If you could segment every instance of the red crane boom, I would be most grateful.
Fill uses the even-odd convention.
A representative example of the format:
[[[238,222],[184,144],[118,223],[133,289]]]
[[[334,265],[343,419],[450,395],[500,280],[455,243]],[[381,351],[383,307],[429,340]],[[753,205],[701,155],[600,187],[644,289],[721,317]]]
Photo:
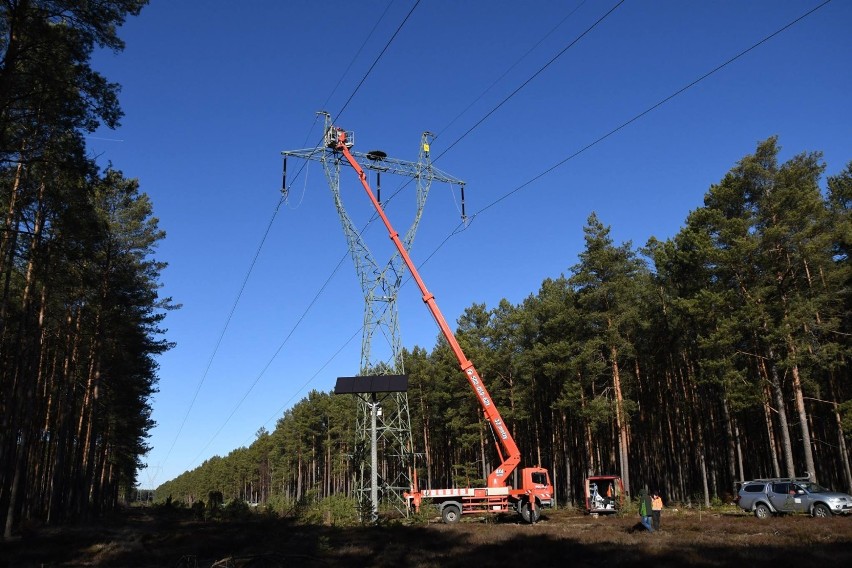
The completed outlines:
[[[502,463],[488,475],[487,487],[504,490],[492,494],[478,495],[468,499],[468,508],[459,505],[458,512],[480,512],[482,506],[494,511],[505,510],[511,497],[517,504],[520,513],[522,504],[527,507],[525,517],[534,521],[537,517],[536,502],[552,505],[552,489],[547,471],[541,468],[528,468],[524,470],[523,489],[507,491],[508,480],[520,462],[520,452],[514,440],[473,363],[467,358],[437,305],[433,294],[429,292],[416,267],[373,192],[367,180],[367,176],[350,151],[346,131],[333,126],[326,134],[326,144],[342,154],[356,172],[367,195],[386,228],[390,237],[421,292],[424,301],[453,352],[465,377],[476,395],[485,415],[495,434],[498,442],[497,448]],[[415,491],[415,506],[419,506],[421,495],[426,494]],[[454,500],[451,506],[457,506]]]

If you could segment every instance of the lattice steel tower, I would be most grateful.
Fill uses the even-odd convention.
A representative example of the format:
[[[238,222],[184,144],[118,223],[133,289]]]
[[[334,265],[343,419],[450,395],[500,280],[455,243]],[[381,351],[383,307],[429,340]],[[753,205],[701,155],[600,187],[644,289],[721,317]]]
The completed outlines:
[[[286,160],[288,156],[321,162],[326,176],[363,292],[365,301],[360,368],[360,375],[404,374],[398,319],[397,298],[406,266],[396,250],[385,264],[380,264],[367,246],[362,231],[357,228],[345,207],[340,190],[341,165],[350,166],[325,138],[323,145],[315,148],[282,152],[286,177]],[[377,405],[374,395],[358,395],[357,444],[353,459],[356,492],[361,519],[375,520],[376,511],[370,499],[372,471],[369,458],[372,450],[371,434],[372,412],[376,410],[377,449],[384,458],[378,468],[382,501],[405,515],[408,511],[401,493],[410,489],[413,463],[413,450],[407,393],[390,393]],[[460,186],[463,217],[464,183],[431,166],[430,145],[434,135],[425,131],[421,137],[418,162],[411,162],[390,158],[382,151],[351,152],[363,169],[376,172],[379,193],[381,173],[411,177],[416,181],[414,217],[402,240],[406,251],[411,248],[432,182],[436,181]],[[373,340],[380,337],[387,341],[388,354],[376,354]],[[334,132],[330,114],[323,112],[325,137]],[[350,144],[355,142],[351,132],[347,138]]]

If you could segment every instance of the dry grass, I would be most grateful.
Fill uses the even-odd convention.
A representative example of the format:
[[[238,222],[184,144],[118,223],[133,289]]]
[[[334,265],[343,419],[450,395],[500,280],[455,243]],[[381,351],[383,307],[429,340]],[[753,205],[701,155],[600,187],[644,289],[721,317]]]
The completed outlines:
[[[0,566],[17,567],[41,566],[148,567],[359,567],[402,568],[520,566],[628,567],[639,566],[763,566],[777,568],[824,565],[844,566],[852,564],[852,518],[814,519],[802,515],[762,521],[740,512],[664,512],[661,532],[651,534],[635,529],[636,516],[592,518],[569,511],[548,511],[540,523],[532,526],[516,522],[516,517],[465,520],[457,525],[430,524],[347,528],[299,525],[286,520],[261,519],[227,523],[193,521],[176,514],[164,515],[135,510],[102,524],[36,531],[15,541],[0,543]]]

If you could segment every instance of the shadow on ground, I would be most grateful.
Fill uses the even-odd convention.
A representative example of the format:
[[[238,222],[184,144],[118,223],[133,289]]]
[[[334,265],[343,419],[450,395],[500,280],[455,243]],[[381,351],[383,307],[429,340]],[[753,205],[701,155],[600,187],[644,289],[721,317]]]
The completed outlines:
[[[572,513],[552,512],[535,525],[518,524],[515,518],[476,520],[450,525],[433,523],[407,526],[400,524],[372,527],[331,527],[299,524],[287,519],[258,518],[245,521],[209,522],[193,520],[173,511],[168,514],[136,510],[95,525],[42,529],[0,544],[0,567],[63,567],[68,566],[218,568],[227,567],[411,567],[574,566],[655,567],[694,566],[738,566],[783,568],[825,564],[837,566],[852,565],[852,518],[814,519],[802,516],[759,520],[739,514],[665,514],[663,530],[653,534],[633,530],[636,518],[592,518]]]

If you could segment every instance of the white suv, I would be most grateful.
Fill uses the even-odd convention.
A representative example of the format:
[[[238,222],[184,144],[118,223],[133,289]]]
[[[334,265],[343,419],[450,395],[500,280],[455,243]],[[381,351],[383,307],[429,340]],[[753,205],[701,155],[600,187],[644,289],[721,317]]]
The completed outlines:
[[[827,517],[842,514],[846,515],[852,513],[852,496],[844,493],[833,492],[817,484],[804,480],[807,478],[771,478],[744,482],[736,499],[738,505],[746,511],[754,512],[755,516],[762,519],[774,514],[797,513],[808,513],[815,517]]]

